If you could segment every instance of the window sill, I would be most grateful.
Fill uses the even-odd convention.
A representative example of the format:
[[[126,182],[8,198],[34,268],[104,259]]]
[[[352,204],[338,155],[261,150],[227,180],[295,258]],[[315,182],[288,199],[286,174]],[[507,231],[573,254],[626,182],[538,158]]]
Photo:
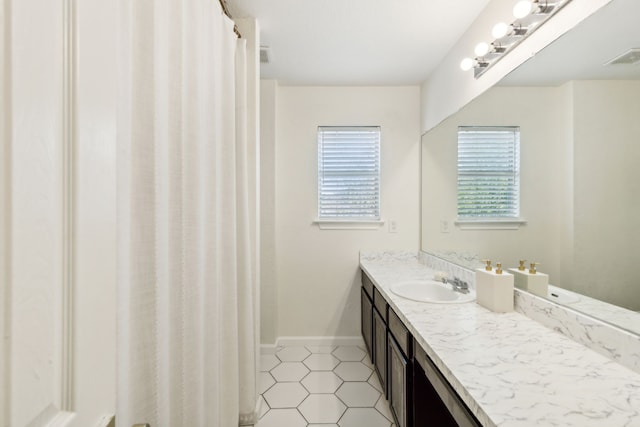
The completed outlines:
[[[312,224],[317,224],[320,229],[325,230],[338,230],[342,229],[361,230],[377,230],[386,223],[382,220],[342,220],[338,219],[334,220],[328,219],[315,219]]]
[[[508,219],[499,218],[497,219],[459,219],[455,221],[455,225],[459,227],[462,230],[517,230],[522,226],[527,224],[526,220],[520,218]]]

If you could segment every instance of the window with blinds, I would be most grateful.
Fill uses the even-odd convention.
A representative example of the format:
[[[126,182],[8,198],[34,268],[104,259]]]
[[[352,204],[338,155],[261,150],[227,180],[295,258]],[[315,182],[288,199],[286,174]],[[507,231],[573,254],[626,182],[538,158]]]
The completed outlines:
[[[323,126],[318,128],[318,220],[361,221],[375,221],[380,219],[380,127],[331,127]]]
[[[519,159],[520,132],[519,127],[458,127],[458,218],[462,220],[486,220],[515,219],[519,217],[519,192],[520,182]]]

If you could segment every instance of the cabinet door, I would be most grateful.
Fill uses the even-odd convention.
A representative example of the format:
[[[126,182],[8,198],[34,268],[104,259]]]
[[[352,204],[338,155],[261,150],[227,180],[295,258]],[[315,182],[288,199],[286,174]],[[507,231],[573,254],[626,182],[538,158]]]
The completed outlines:
[[[374,365],[379,377],[381,385],[384,391],[385,397],[388,396],[387,391],[387,374],[386,370],[387,364],[387,354],[386,335],[387,337],[386,324],[381,316],[375,308],[373,311],[373,327],[374,349]]]
[[[363,338],[370,358],[373,363],[374,359],[372,349],[372,302],[366,292],[364,288],[361,288],[361,329]]]
[[[388,380],[389,402],[398,427],[409,427],[409,422],[408,418],[410,412],[407,406],[410,391],[408,384],[410,375],[408,361],[402,353],[393,336],[389,333],[388,338],[388,353],[389,361]]]

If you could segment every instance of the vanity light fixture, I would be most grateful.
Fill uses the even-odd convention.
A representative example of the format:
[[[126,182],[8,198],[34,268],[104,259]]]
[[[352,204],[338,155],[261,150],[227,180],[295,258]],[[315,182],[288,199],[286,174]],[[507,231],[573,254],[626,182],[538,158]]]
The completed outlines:
[[[497,24],[496,24],[492,30],[492,36],[496,39],[500,39],[504,37],[508,34],[510,30],[510,26],[505,23],[501,22]]]
[[[483,42],[477,44],[474,50],[475,58],[465,58],[460,64],[460,68],[464,71],[474,70],[474,78],[478,78],[538,28],[549,19],[571,0],[519,0],[512,9],[515,19],[511,24],[499,23],[493,27],[492,36],[496,39],[490,44]]]
[[[516,19],[523,19],[531,15],[542,14],[550,14],[551,12],[559,3],[563,3],[562,1],[554,0],[520,0],[514,7],[513,14]]]
[[[461,61],[460,66],[460,68],[464,71],[468,71],[472,69],[475,65],[475,61],[473,59],[469,58],[465,58]]]
[[[477,57],[484,57],[488,52],[489,54],[489,46],[486,42],[482,42],[478,44],[477,44],[474,51]]]
[[[513,14],[516,19],[521,19],[529,15],[534,9],[533,3],[529,0],[521,0],[514,6],[513,10]]]

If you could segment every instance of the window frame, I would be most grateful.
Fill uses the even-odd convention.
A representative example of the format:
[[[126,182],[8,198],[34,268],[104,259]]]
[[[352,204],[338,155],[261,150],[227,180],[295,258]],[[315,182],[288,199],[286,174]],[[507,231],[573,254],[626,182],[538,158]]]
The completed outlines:
[[[383,225],[381,210],[382,201],[381,194],[381,150],[382,130],[380,126],[331,126],[323,125],[317,127],[317,153],[318,157],[317,182],[317,205],[316,218],[313,222],[318,225],[320,229],[376,229]],[[326,132],[365,132],[369,130],[377,133],[375,139],[376,145],[374,150],[375,158],[375,188],[377,195],[375,200],[376,204],[375,208],[377,216],[337,216],[321,215],[323,201],[322,197],[325,180],[323,179],[327,165],[324,147],[325,142],[323,137]],[[372,173],[364,173],[363,176],[370,177]]]

